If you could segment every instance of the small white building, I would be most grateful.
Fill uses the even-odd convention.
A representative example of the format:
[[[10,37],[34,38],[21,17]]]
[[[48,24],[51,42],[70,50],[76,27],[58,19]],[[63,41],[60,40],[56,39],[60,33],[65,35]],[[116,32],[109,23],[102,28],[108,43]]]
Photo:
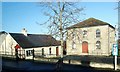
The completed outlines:
[[[31,59],[33,56],[33,50],[34,48],[34,52],[35,56],[50,57],[60,56],[61,51],[60,48],[61,48],[60,46],[60,42],[56,40],[56,39],[49,35],[35,34],[27,34],[27,30],[23,29],[22,32],[23,33],[7,33],[3,31],[4,32],[0,32],[0,54],[4,55],[8,55],[15,56],[16,52],[15,49],[18,48],[17,51],[18,49],[17,53],[18,51],[18,57],[20,58]]]
[[[115,42],[115,28],[111,25],[110,24],[94,18],[90,18],[88,19],[83,21],[79,23],[74,25],[67,28],[68,33],[68,37],[66,42],[67,46],[67,55],[103,55],[107,56],[111,55],[112,50],[112,46]]]

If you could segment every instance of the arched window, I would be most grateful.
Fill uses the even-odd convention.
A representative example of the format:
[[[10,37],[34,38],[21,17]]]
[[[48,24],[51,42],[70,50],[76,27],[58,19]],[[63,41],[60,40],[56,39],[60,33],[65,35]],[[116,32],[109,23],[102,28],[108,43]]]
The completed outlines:
[[[87,31],[85,29],[83,32],[83,35],[87,35]]]
[[[97,49],[101,49],[101,42],[99,41],[96,42],[96,47]]]
[[[83,32],[83,37],[84,39],[87,35],[87,31],[85,29]]]
[[[72,43],[72,49],[75,49],[76,47],[76,45],[74,41]]]
[[[72,40],[75,40],[75,32],[73,32],[72,35]]]
[[[96,33],[96,38],[100,37],[100,33],[101,33],[99,28],[98,30],[97,28]]]

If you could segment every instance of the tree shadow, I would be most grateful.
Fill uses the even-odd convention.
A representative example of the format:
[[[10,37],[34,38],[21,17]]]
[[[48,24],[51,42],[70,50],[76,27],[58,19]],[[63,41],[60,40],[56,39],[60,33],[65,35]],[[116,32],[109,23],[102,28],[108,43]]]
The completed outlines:
[[[56,72],[62,72],[63,62],[63,58],[60,58],[56,64],[55,71]]]
[[[80,61],[82,66],[85,66],[90,67],[90,60],[89,56],[85,56],[81,57]]]
[[[90,61],[81,61],[81,65],[84,66],[90,67]]]

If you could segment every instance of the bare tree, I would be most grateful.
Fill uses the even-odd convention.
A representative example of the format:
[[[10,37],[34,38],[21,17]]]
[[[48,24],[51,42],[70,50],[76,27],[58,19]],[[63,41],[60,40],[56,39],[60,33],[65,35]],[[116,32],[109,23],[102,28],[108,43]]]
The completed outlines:
[[[82,7],[80,7],[80,3],[70,2],[43,2],[45,3],[41,2],[40,4],[43,9],[41,9],[45,11],[43,11],[44,13],[44,15],[48,16],[48,20],[42,24],[39,25],[41,25],[48,24],[49,32],[51,35],[56,37],[60,38],[61,42],[61,59],[63,56],[63,43],[66,38],[67,31],[66,28],[73,24],[74,24],[80,21],[80,17],[84,8]]]

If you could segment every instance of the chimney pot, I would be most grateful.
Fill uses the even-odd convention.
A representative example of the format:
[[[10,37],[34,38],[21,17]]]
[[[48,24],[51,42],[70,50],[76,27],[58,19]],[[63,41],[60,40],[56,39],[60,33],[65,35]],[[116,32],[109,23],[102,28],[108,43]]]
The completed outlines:
[[[27,35],[27,31],[24,27],[22,30],[22,32],[26,37]]]

